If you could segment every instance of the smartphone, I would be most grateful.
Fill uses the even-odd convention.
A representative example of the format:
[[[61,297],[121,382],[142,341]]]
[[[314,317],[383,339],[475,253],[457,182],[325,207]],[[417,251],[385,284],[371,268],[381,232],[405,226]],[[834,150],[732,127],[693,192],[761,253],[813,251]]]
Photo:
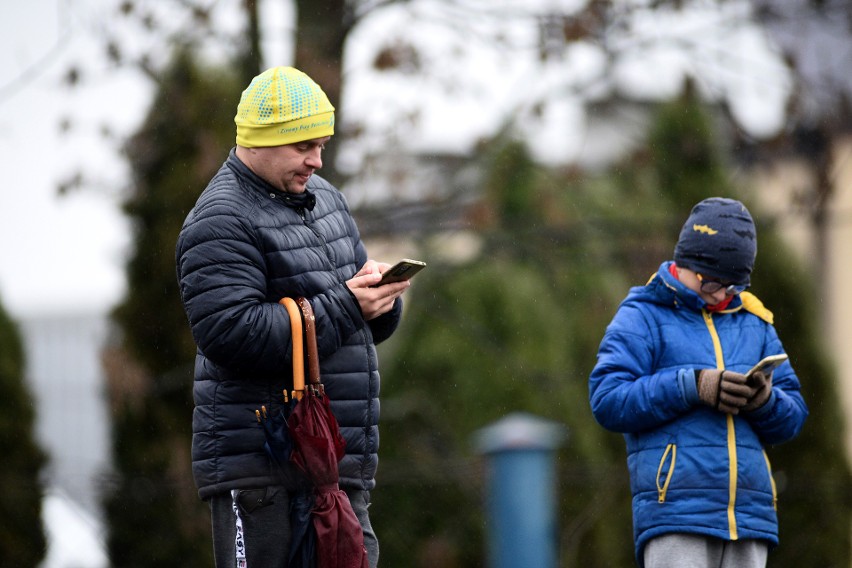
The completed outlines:
[[[767,375],[771,373],[775,369],[788,359],[787,354],[779,354],[765,357],[750,370],[746,375],[749,379],[755,372],[760,371]]]
[[[409,259],[402,259],[383,273],[382,279],[373,287],[377,287],[386,284],[410,279],[412,277],[421,270],[426,267],[425,263],[421,261]]]

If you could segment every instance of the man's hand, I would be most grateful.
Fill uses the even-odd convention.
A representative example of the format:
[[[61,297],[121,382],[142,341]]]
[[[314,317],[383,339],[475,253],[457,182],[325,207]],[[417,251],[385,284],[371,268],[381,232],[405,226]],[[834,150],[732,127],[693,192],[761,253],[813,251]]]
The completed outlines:
[[[772,389],[772,379],[773,373],[765,374],[763,372],[757,371],[751,375],[749,382],[750,386],[755,389],[755,393],[750,397],[746,405],[741,408],[741,412],[748,412],[756,410],[766,404],[770,397]]]
[[[410,281],[405,281],[387,284],[379,287],[372,287],[380,281],[383,272],[390,268],[390,264],[377,262],[373,260],[368,260],[355,276],[345,282],[358,301],[363,315],[367,322],[391,310],[395,301],[410,285]]]
[[[757,389],[747,384],[746,376],[742,374],[719,369],[704,369],[697,373],[696,379],[699,397],[704,403],[722,412],[737,415],[755,394]]]

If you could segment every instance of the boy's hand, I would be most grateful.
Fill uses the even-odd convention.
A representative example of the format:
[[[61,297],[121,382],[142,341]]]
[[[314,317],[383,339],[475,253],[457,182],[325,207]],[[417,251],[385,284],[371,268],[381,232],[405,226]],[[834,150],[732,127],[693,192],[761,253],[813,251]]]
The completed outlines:
[[[772,389],[772,377],[773,373],[765,374],[763,372],[757,371],[751,375],[749,384],[755,391],[746,404],[740,410],[743,412],[748,412],[756,410],[766,404],[770,397]]]
[[[735,415],[744,407],[755,394],[757,389],[748,385],[746,376],[735,372],[718,369],[703,369],[698,372],[696,378],[699,397],[704,403],[722,412]]]

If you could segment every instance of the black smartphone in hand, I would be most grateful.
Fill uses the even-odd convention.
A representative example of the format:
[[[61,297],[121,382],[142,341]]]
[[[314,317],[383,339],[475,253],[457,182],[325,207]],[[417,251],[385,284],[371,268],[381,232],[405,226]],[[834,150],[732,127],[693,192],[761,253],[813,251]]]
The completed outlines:
[[[407,280],[426,267],[426,263],[417,260],[407,259],[402,259],[383,273],[382,279],[372,287],[382,286],[389,283]]]

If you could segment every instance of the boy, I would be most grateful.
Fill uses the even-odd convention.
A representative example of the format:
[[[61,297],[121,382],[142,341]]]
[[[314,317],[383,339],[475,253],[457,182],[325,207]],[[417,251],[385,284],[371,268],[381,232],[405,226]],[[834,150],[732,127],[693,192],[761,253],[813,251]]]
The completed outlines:
[[[757,373],[748,381],[744,373],[764,357],[784,353],[770,313],[755,296],[747,292],[756,254],[756,230],[750,214],[742,203],[728,198],[709,198],[696,204],[681,231],[672,261],[665,261],[646,285],[631,289],[607,329],[599,349],[597,363],[590,377],[590,401],[594,417],[604,428],[625,434],[633,500],[634,539],[638,565],[645,568],[685,567],[764,568],[769,548],[778,544],[775,486],[764,445],[789,441],[799,433],[809,412],[800,393],[800,383],[788,361],[769,374]]]

